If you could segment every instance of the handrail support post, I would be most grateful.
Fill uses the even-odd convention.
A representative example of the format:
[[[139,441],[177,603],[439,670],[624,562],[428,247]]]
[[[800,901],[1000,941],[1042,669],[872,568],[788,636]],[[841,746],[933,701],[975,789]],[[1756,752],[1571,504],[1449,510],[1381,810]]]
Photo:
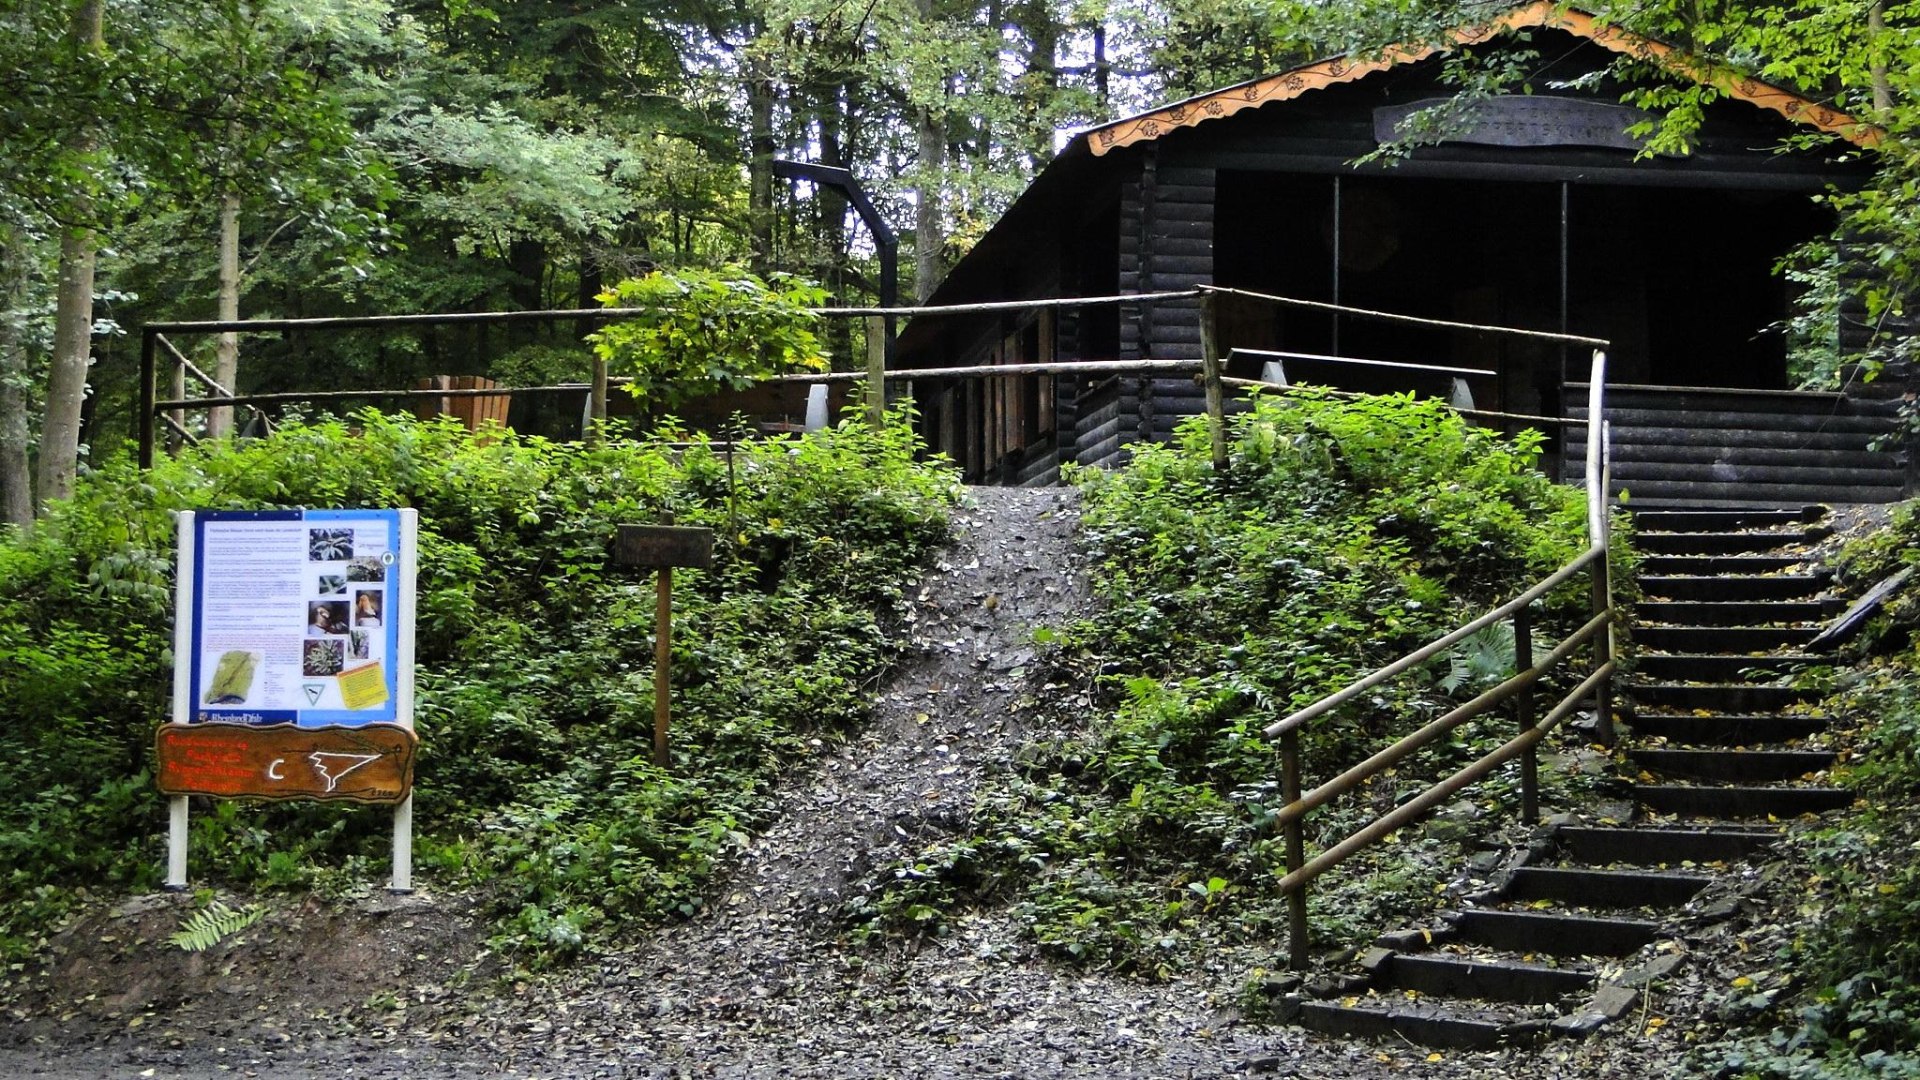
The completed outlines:
[[[1521,758],[1522,802],[1523,819],[1529,826],[1539,821],[1538,763],[1536,748],[1530,744]],[[1522,606],[1513,613],[1513,651],[1516,671],[1523,671],[1533,666],[1532,615],[1530,606]],[[1514,699],[1518,730],[1524,732],[1534,726],[1533,686],[1530,682],[1517,692]]]
[[[1307,886],[1304,882],[1289,893],[1289,966],[1296,971],[1305,971],[1310,963],[1308,933]],[[1289,729],[1281,737],[1283,798],[1289,804],[1298,802],[1302,796],[1300,738],[1298,729]],[[1298,816],[1284,826],[1285,864],[1289,874],[1297,873],[1304,864],[1304,820]]]

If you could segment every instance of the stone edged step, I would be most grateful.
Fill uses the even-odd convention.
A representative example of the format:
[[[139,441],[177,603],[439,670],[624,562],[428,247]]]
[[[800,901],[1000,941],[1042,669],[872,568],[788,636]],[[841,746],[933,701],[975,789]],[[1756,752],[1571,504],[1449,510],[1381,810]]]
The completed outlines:
[[[1789,751],[1771,750],[1745,751],[1650,748],[1630,751],[1632,758],[1640,768],[1657,776],[1695,778],[1744,784],[1795,779],[1827,769],[1834,763],[1835,755],[1828,751],[1795,750]]]
[[[1843,609],[1838,600],[1805,599],[1774,601],[1717,600],[1643,600],[1635,606],[1635,622],[1655,623],[1679,626],[1755,626],[1820,622]]]
[[[1736,653],[1743,654],[1804,644],[1817,636],[1821,628],[1814,626],[1744,627],[1638,625],[1632,628],[1632,639],[1637,646],[1680,653]]]
[[[1632,954],[1653,940],[1661,927],[1653,922],[1545,912],[1525,912],[1494,909],[1470,909],[1463,912],[1455,925],[1455,939],[1513,952],[1561,956],[1622,956]]]
[[[1563,826],[1554,832],[1555,849],[1564,857],[1599,864],[1672,865],[1685,862],[1704,863],[1742,860],[1775,844],[1782,834],[1776,829],[1655,827]]]
[[[1557,1002],[1569,995],[1589,990],[1595,982],[1594,973],[1505,960],[1498,961],[1439,955],[1414,955],[1395,953],[1375,970],[1375,986],[1431,996],[1539,1005]]]
[[[1666,577],[1671,576],[1686,577],[1725,574],[1751,576],[1778,573],[1808,560],[1802,554],[1654,554],[1642,558],[1637,571],[1644,575]]]
[[[1587,907],[1614,908],[1671,907],[1682,905],[1711,880],[1703,875],[1647,870],[1603,870],[1572,868],[1520,867],[1512,872],[1502,898],[1512,900],[1547,900]]]
[[[1809,654],[1770,654],[1757,656],[1737,653],[1643,653],[1635,659],[1635,672],[1639,677],[1668,681],[1722,682],[1752,677],[1769,678],[1792,673],[1808,666],[1830,662],[1827,658]]]
[[[1821,813],[1850,806],[1853,800],[1852,793],[1846,789],[1818,786],[1762,786],[1652,785],[1634,785],[1634,798],[1650,812],[1691,817],[1726,819],[1785,818]]]
[[[1635,546],[1648,553],[1671,555],[1730,555],[1768,552],[1788,545],[1811,544],[1831,534],[1831,529],[1820,525],[1796,530],[1719,532],[1641,533],[1635,537]]]
[[[1828,718],[1790,714],[1676,714],[1641,712],[1632,717],[1630,724],[1636,736],[1663,738],[1678,744],[1714,746],[1740,746],[1778,744],[1804,738],[1825,731],[1828,726]]]
[[[1368,1038],[1393,1038],[1424,1047],[1466,1050],[1490,1050],[1532,1042],[1547,1034],[1547,1024],[1532,1020],[1514,1021],[1453,1015],[1428,1002],[1417,1006],[1393,1006],[1374,1004],[1349,1006],[1329,1001],[1302,1001],[1298,1021],[1306,1029],[1329,1035]]]
[[[1823,518],[1827,512],[1825,507],[1817,505],[1746,510],[1718,510],[1686,509],[1643,511],[1633,514],[1636,529],[1642,534],[1654,532],[1720,532],[1815,522]]]
[[[1797,600],[1815,597],[1828,587],[1830,575],[1823,573],[1807,574],[1670,576],[1664,575],[1642,575],[1637,580],[1646,596],[1671,600],[1712,601]]]
[[[1767,713],[1781,711],[1793,705],[1811,702],[1820,696],[1817,691],[1804,688],[1722,683],[1640,683],[1629,686],[1627,692],[1638,705],[1685,711],[1705,710],[1711,713]]]

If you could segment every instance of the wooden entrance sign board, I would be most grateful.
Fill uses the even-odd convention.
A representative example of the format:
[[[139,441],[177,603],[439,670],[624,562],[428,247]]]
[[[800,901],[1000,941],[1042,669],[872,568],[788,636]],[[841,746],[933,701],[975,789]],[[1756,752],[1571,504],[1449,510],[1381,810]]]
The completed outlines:
[[[157,785],[164,794],[233,798],[331,800],[397,805],[410,793],[418,737],[401,725],[380,723],[360,726],[301,727],[293,724],[255,726],[229,723],[163,724],[156,733]]]
[[[664,569],[674,567],[710,568],[712,561],[713,533],[708,528],[623,524],[618,526],[613,559],[617,565],[646,569]]]
[[[669,763],[668,734],[670,719],[670,691],[669,687],[671,616],[672,569],[677,566],[706,569],[712,564],[712,531],[706,528],[623,524],[618,527],[614,551],[616,565],[656,570],[655,690],[654,764],[664,767]]]

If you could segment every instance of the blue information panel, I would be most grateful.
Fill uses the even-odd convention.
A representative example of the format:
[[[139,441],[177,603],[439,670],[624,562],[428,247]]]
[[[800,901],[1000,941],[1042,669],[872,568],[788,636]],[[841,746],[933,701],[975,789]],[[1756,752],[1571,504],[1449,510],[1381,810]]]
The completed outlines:
[[[402,579],[400,510],[311,510],[307,511],[212,511],[195,514],[190,646],[191,721],[314,726],[395,722],[398,695],[400,589],[412,587]]]

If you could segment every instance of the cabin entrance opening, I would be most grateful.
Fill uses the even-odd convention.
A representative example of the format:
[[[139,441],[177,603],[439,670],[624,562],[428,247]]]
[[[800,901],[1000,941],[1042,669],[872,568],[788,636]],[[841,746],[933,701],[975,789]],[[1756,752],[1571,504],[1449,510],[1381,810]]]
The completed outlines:
[[[1782,255],[1830,228],[1828,214],[1803,191],[1446,178],[1402,174],[1330,175],[1227,171],[1218,178],[1215,281],[1223,286],[1453,321],[1580,333],[1614,341],[1610,362],[1616,382],[1768,389],[1787,388],[1785,337],[1772,327],[1792,312],[1794,288],[1772,270]],[[1473,392],[1480,407],[1560,415],[1562,382],[1584,377],[1586,359],[1552,345],[1236,302],[1221,305],[1222,346],[1426,363],[1498,372]]]

